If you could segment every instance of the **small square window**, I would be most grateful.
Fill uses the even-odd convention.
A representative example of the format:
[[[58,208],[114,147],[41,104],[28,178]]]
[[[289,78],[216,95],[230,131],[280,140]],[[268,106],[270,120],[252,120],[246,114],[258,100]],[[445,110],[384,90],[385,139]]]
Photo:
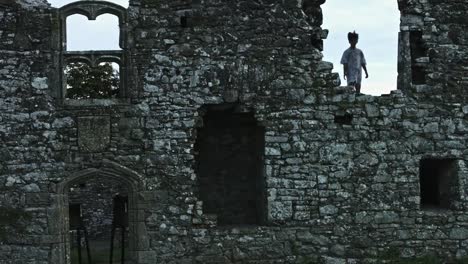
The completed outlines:
[[[338,113],[340,114],[336,114],[334,118],[334,122],[338,124],[346,125],[350,125],[352,124],[353,116],[352,114],[346,113]]]
[[[450,209],[453,207],[453,203],[457,200],[457,161],[454,159],[442,159],[429,158],[420,160],[420,184],[421,208]]]

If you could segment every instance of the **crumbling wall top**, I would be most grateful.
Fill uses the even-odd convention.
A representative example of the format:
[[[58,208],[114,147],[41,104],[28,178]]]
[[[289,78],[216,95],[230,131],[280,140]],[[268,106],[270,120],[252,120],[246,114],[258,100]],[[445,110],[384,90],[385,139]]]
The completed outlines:
[[[50,7],[49,2],[48,4],[47,0],[0,0],[0,6],[5,5],[19,5],[23,8],[28,9],[41,8],[45,8]]]

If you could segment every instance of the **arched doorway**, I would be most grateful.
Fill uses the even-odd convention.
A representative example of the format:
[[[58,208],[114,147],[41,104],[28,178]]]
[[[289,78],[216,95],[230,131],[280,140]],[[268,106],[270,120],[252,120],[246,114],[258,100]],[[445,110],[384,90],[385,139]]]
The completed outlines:
[[[57,224],[55,222],[55,231],[59,238],[60,244],[53,253],[54,263],[75,264],[79,260],[81,255],[82,263],[88,263],[91,257],[92,263],[96,263],[93,259],[109,263],[111,255],[111,241],[113,241],[113,263],[121,263],[122,258],[126,264],[137,263],[137,252],[148,249],[148,239],[144,222],[138,219],[139,211],[137,193],[142,191],[141,175],[129,169],[110,161],[105,161],[95,168],[86,169],[73,174],[57,185],[56,201],[58,206]],[[91,250],[90,243],[94,243]],[[123,252],[125,258],[121,257]]]

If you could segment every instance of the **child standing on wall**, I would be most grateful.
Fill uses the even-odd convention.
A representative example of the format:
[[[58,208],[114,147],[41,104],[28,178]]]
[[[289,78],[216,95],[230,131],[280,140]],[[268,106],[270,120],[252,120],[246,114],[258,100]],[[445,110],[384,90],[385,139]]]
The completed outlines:
[[[362,70],[363,68],[368,79],[368,72],[366,66],[366,61],[363,52],[359,49],[355,48],[358,42],[359,36],[355,31],[353,33],[349,32],[348,35],[348,40],[350,44],[350,48],[344,51],[341,61],[341,64],[343,64],[344,70],[344,79],[347,80],[347,85],[355,87],[357,93],[360,94],[362,75]]]

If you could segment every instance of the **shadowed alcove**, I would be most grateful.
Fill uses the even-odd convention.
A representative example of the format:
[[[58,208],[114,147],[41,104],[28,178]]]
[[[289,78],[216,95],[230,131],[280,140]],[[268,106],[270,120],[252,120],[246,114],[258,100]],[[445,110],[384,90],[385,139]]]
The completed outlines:
[[[205,106],[202,110],[203,120],[203,127],[198,129],[195,147],[197,155],[197,168],[200,198],[203,202],[204,213],[217,214],[218,225],[251,225],[262,224],[264,220],[265,203],[263,167],[264,139],[264,128],[258,125],[253,114],[249,112],[242,112],[238,106],[226,104]]]

